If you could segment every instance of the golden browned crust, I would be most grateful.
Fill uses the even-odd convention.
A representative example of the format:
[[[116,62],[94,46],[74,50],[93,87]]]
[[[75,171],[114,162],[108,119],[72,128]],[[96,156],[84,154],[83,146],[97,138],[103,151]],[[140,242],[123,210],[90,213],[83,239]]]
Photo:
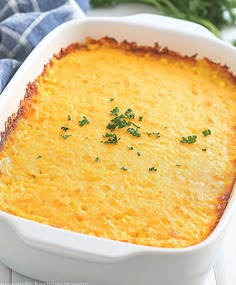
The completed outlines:
[[[28,101],[31,100],[32,95],[36,93],[37,91],[36,81],[28,83],[25,94],[24,99],[20,101],[19,107],[17,112],[10,117],[9,117],[5,123],[5,130],[1,132],[0,133],[0,151],[1,151],[4,145],[4,143],[8,138],[10,135],[14,130],[15,129],[20,118],[24,116],[26,110],[26,106]]]

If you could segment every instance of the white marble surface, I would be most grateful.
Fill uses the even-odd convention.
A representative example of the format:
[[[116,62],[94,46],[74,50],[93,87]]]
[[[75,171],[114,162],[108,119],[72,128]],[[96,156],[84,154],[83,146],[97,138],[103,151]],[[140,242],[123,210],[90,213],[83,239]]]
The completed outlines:
[[[214,268],[209,275],[209,277],[205,285],[236,285],[236,213],[231,222],[231,226],[228,232],[222,248],[219,253],[219,256]],[[125,16],[140,13],[158,13],[158,11],[152,7],[147,5],[137,4],[123,4],[117,6],[113,8],[102,9],[98,9],[90,10],[87,15],[88,17],[95,16]],[[0,285],[29,285],[33,284],[35,285],[39,285],[42,283],[40,281],[29,278],[11,270],[1,263],[0,264]],[[235,29],[231,28],[224,31],[225,40],[231,40],[236,33]]]

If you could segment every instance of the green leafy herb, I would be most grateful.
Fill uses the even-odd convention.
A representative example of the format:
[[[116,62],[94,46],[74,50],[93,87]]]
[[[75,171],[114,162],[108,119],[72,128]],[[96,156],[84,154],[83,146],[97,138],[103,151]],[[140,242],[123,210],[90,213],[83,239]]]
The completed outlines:
[[[160,138],[160,133],[158,132],[147,132],[148,137],[149,136],[154,135],[157,137],[155,138]]]
[[[188,136],[187,138],[185,137],[181,137],[183,138],[179,141],[182,143],[192,144],[196,142],[197,140],[197,136],[195,135],[191,135],[193,136]]]
[[[183,165],[179,164],[176,164],[177,167],[181,167]]]
[[[130,108],[126,110],[124,114],[125,114],[125,115],[128,119],[132,119],[135,118],[135,114],[133,113],[132,108],[131,110]]]
[[[160,138],[160,134],[161,133],[157,132],[152,133],[156,135],[156,138]]]
[[[130,150],[131,150],[135,149],[131,146],[128,146],[129,151]]]
[[[40,155],[36,158],[39,159],[43,157]]]
[[[130,128],[128,128],[127,131],[132,135],[138,137],[142,136],[141,135],[138,131],[138,129]]]
[[[107,126],[107,127],[110,131],[114,131],[117,128],[123,128],[129,125],[130,125],[130,123],[126,121],[126,119],[124,115],[119,115],[118,117],[118,115],[114,118],[113,118]]]
[[[130,123],[127,125],[132,125],[136,127],[136,128],[140,128],[140,126],[139,126],[134,123],[130,121],[131,122],[127,122]]]
[[[67,117],[70,122],[71,119],[71,115],[70,117],[69,113]]]
[[[113,115],[118,115],[119,111],[120,111],[118,107],[115,107],[114,109],[110,111],[110,114]]]
[[[209,129],[207,129],[202,132],[204,136],[212,135],[211,134],[211,130]]]
[[[107,144],[117,144],[119,140],[117,137],[117,135],[115,134],[106,133],[104,136],[106,138],[108,138],[108,140],[103,143]]]
[[[110,98],[110,101],[114,101],[114,98]]]
[[[99,157],[96,157],[95,160],[95,162],[99,162],[100,161]]]
[[[231,44],[235,47],[236,47],[236,39],[232,40]]]
[[[60,136],[64,139],[66,139],[72,135],[69,134],[65,134]]]
[[[79,126],[81,126],[81,127],[85,125],[90,123],[88,119],[84,116],[83,115],[83,120],[79,121]]]
[[[203,148],[202,151],[206,152],[208,150],[205,148]]]
[[[122,165],[121,170],[126,171],[129,169],[124,166],[123,167]]]
[[[138,126],[134,123],[130,121],[131,118],[132,120],[135,116],[133,112],[130,108],[126,110],[124,114],[122,114],[118,115],[119,111],[120,111],[118,107],[115,107],[114,109],[110,111],[110,112],[111,115],[115,115],[115,118],[114,118],[110,121],[106,127],[107,128],[112,132],[117,128],[123,128],[128,126],[133,125],[137,128],[141,128]]]
[[[65,131],[65,132],[70,129],[70,128],[63,126],[60,128]]]
[[[140,3],[145,3],[149,5],[153,5],[162,15],[166,15],[172,17],[191,21],[200,24],[204,26],[217,36],[220,37],[220,30],[223,26],[227,25],[231,25],[235,24],[236,20],[236,14],[235,10],[236,6],[236,0],[136,0]],[[90,5],[93,7],[102,7],[109,6],[121,3],[125,3],[134,2],[134,0],[90,0]]]
[[[143,117],[141,115],[138,120],[141,121],[142,121]]]
[[[153,167],[151,167],[150,166],[149,171],[155,171],[156,173],[157,169],[157,167],[156,169],[153,165]]]
[[[136,153],[138,154],[136,155],[141,156],[141,153],[139,152]]]

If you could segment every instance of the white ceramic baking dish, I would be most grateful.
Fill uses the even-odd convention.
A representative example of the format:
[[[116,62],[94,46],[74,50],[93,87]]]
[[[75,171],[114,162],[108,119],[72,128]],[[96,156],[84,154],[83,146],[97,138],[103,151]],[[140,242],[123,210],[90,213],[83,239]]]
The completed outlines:
[[[236,188],[232,194],[228,205],[218,225],[209,237],[199,244],[190,247],[179,249],[171,249],[155,248],[108,240],[71,232],[40,224],[4,213],[0,211],[0,260],[14,270],[33,278],[48,282],[66,282],[85,283],[91,285],[142,285],[146,284],[165,285],[203,285],[215,261],[231,217],[236,208]],[[0,97],[0,127],[3,131],[6,118],[17,110],[19,102],[24,96],[27,83],[34,80],[43,70],[43,65],[56,53],[63,47],[77,41],[83,41],[88,36],[95,38],[110,36],[120,40],[136,41],[140,44],[151,45],[156,42],[163,46],[167,46],[171,49],[183,54],[192,55],[197,53],[199,57],[205,56],[217,62],[228,65],[232,72],[236,73],[236,49],[216,38],[204,28],[198,25],[179,20],[158,16],[145,14],[122,18],[84,18],[69,22],[58,27],[45,38],[30,55],[15,75]]]

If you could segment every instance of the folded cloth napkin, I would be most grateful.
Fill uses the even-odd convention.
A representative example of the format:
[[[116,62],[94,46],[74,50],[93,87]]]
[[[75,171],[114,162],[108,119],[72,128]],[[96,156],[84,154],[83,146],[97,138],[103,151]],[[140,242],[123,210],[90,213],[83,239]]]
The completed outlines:
[[[0,0],[0,94],[13,75],[24,60],[31,51],[40,41],[45,35],[57,26],[62,23],[82,15],[81,9],[85,13],[89,8],[89,0],[55,0],[51,1],[41,0]]]

